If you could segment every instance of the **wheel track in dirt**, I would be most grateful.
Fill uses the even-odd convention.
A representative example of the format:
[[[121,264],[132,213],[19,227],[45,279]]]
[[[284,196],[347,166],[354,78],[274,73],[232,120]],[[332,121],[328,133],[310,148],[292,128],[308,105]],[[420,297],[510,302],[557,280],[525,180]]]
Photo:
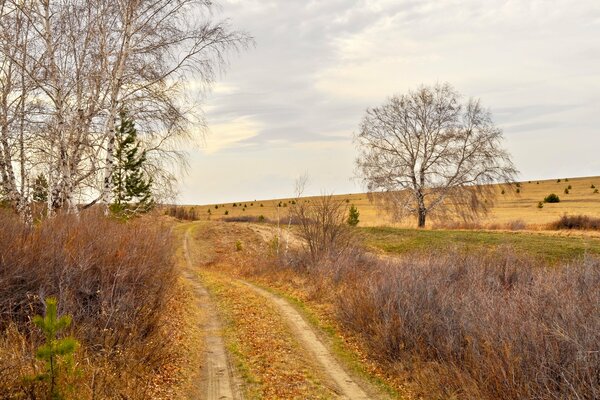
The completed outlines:
[[[305,349],[310,352],[320,365],[324,374],[334,382],[336,386],[336,392],[342,399],[357,400],[367,400],[375,398],[367,394],[362,388],[343,368],[319,338],[311,326],[293,306],[285,299],[253,284],[242,280],[238,281],[269,300],[276,305],[282,315]]]
[[[204,360],[198,390],[201,399],[212,400],[243,399],[241,384],[235,375],[234,370],[230,364],[222,336],[222,329],[217,309],[213,303],[207,290],[193,272],[193,265],[189,249],[189,243],[190,229],[188,229],[183,240],[183,249],[187,267],[184,272],[185,277],[191,282],[195,292],[198,307],[202,308],[206,316],[202,329],[205,342],[203,360]]]

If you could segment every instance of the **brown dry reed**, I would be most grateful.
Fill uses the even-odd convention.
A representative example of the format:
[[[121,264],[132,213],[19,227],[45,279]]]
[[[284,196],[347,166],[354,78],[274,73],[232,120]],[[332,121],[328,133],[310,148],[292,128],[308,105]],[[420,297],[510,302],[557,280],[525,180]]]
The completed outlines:
[[[32,228],[22,224],[12,213],[0,212],[0,332],[0,398],[41,398],[39,387],[22,379],[26,375],[32,375],[41,368],[34,358],[35,350],[42,339],[32,323],[33,315],[43,314],[43,297],[52,296],[58,298],[59,314],[69,314],[74,319],[69,333],[82,343],[76,355],[76,375],[70,383],[72,398],[126,398],[135,399],[148,398],[153,383],[147,379],[169,359],[165,308],[173,292],[175,276],[172,245],[169,230],[154,221],[117,222],[94,211],[88,211],[78,217],[65,215],[46,220]]]

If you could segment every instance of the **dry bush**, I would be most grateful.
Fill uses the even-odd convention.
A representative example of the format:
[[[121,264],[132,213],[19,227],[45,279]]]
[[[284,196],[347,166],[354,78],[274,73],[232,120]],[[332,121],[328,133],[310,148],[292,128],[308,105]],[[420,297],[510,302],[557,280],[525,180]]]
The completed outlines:
[[[173,290],[175,278],[173,251],[169,230],[153,221],[116,222],[91,211],[78,217],[65,215],[46,220],[32,228],[25,226],[12,214],[0,213],[0,336],[0,392],[9,397],[23,395],[29,391],[28,398],[34,398],[36,390],[24,384],[21,378],[24,373],[32,374],[38,366],[33,357],[35,348],[40,344],[41,337],[30,321],[35,314],[43,314],[42,298],[53,296],[59,300],[59,314],[69,314],[74,318],[70,333],[83,344],[77,354],[78,368],[82,375],[77,383],[76,398],[148,398],[152,383],[147,380],[150,371],[157,371],[170,358],[165,331],[165,309]]]
[[[347,217],[347,205],[344,201],[336,199],[331,195],[317,197],[312,202],[303,202],[299,201],[290,209],[290,224],[293,220],[298,227],[299,235],[303,240],[309,264],[313,266],[325,260],[335,261],[346,253],[356,242],[355,231],[346,223]]]
[[[583,215],[571,216],[565,215],[557,221],[549,225],[550,229],[558,230],[565,229],[569,230],[573,229],[580,230],[600,230],[600,218],[595,218]]]
[[[485,224],[478,221],[459,221],[453,220],[443,221],[439,221],[433,224],[433,229],[448,229],[455,230],[459,229],[466,230],[507,230],[514,231],[527,229],[528,225],[521,219],[514,220],[503,223],[491,223]]]
[[[401,366],[409,369],[419,391],[425,398],[498,399],[596,399],[600,397],[600,261],[591,259],[560,268],[547,268],[516,259],[504,251],[491,254],[437,254],[396,261],[373,260],[363,267],[363,278],[346,282],[337,302],[338,316],[348,329],[362,336],[376,359],[392,368]]]
[[[237,222],[258,223],[273,223],[273,221],[261,215],[257,216],[247,215],[245,216],[238,216],[224,217],[221,219],[225,222]]]
[[[167,215],[175,218],[181,220],[195,221],[198,220],[198,216],[196,215],[196,211],[194,207],[174,206],[168,206],[165,211],[165,215]]]

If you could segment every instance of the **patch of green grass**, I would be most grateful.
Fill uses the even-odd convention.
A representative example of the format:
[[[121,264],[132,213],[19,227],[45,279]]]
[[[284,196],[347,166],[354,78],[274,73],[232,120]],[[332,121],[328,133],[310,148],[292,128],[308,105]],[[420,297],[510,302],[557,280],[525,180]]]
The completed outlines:
[[[453,248],[464,252],[486,249],[495,249],[501,246],[509,246],[517,253],[545,260],[552,263],[571,260],[583,257],[586,253],[600,255],[600,238],[556,236],[524,232],[461,231],[453,230],[424,230],[381,227],[360,228],[365,234],[367,245],[389,253],[402,254],[424,251],[431,249],[444,249]]]

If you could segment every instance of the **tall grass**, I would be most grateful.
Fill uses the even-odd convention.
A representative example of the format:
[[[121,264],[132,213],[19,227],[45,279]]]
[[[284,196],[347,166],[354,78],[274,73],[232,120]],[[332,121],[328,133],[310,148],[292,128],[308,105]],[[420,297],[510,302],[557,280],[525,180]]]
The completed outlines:
[[[70,333],[83,344],[76,357],[80,378],[76,384],[76,398],[147,398],[153,383],[147,380],[149,372],[160,368],[169,356],[166,344],[164,312],[173,290],[175,276],[170,232],[154,222],[139,221],[124,223],[113,221],[94,212],[86,212],[79,217],[60,216],[44,221],[32,228],[22,224],[12,214],[0,213],[0,335],[0,392],[9,398],[23,396],[36,399],[36,387],[32,384],[25,384],[21,376],[35,372],[38,367],[33,357],[34,349],[41,341],[40,335],[34,328],[30,318],[37,314],[43,314],[43,298],[54,295],[59,301],[59,314],[69,314],[74,318]]]
[[[515,258],[505,252],[466,255],[446,254],[425,255],[397,261],[372,260],[364,265],[361,279],[347,279],[338,297],[337,306],[339,318],[346,327],[363,337],[374,356],[384,364],[408,369],[420,393],[428,398],[499,399],[600,399],[600,261],[590,259],[560,268],[548,268]]]

